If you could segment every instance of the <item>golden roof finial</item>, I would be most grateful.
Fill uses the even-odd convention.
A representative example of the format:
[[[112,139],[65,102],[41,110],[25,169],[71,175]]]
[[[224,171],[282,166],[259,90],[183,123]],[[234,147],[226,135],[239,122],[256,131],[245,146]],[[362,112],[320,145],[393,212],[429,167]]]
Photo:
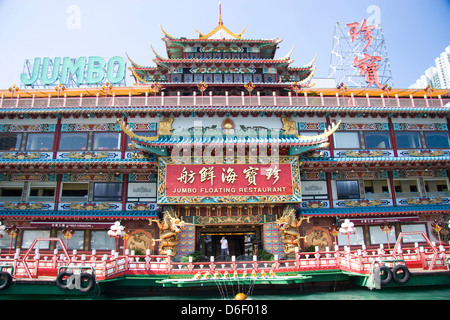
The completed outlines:
[[[222,17],[221,12],[221,3],[219,0],[219,18],[218,25],[223,25]]]

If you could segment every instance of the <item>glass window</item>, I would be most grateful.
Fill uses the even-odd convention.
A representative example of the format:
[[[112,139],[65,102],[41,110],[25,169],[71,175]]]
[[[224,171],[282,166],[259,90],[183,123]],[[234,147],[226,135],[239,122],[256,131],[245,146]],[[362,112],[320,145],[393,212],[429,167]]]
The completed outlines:
[[[49,151],[53,150],[53,146],[54,134],[52,133],[30,133],[29,135],[28,133],[26,149],[27,150],[45,151]]]
[[[14,249],[15,240],[13,239],[12,245],[11,242],[11,238],[8,238],[10,237],[5,235],[1,238],[0,239],[0,248],[10,248],[10,244]],[[14,250],[10,251],[13,252],[13,251]],[[5,252],[4,250],[3,253]]]
[[[349,148],[353,148],[355,149],[360,148],[359,137],[359,136],[358,132],[337,132],[335,133],[334,134],[334,144],[336,148],[343,148],[341,149]]]
[[[23,248],[29,248],[32,244],[35,239],[35,238],[42,237],[50,237],[50,230],[24,230],[23,234],[22,247]],[[34,248],[45,249],[49,249],[50,245],[49,241],[38,241],[34,247]]]
[[[88,197],[88,193],[89,185],[88,183],[63,183],[62,186],[61,199],[62,197],[61,201],[87,201]]]
[[[423,232],[426,236],[426,229],[425,224],[411,224],[405,225],[407,224],[402,224],[401,227],[402,232]],[[402,239],[403,244],[404,243],[425,242],[425,241],[424,237],[420,234],[412,234],[410,235],[404,235]]]
[[[389,242],[392,246],[396,241],[395,227],[393,225],[387,236],[386,234],[381,228],[379,225],[377,226],[371,226],[369,227],[370,235],[370,240],[371,244],[386,244]]]
[[[106,231],[92,231],[91,234],[91,249],[94,250],[110,250],[115,249],[115,238],[109,237],[109,236]]]
[[[344,235],[340,233],[338,234],[337,239],[338,245],[343,246],[348,246],[350,241],[350,245],[360,245],[364,244],[364,237],[363,228],[361,227],[354,227],[355,233],[348,236],[346,234]]]
[[[95,183],[94,188],[94,201],[121,201],[122,199],[122,183]]]
[[[390,144],[389,133],[387,132],[365,132],[365,136],[366,146],[367,149],[375,149],[379,148],[382,149],[391,148]]]
[[[429,148],[450,148],[448,132],[425,132],[425,136],[428,149]]]
[[[63,235],[62,232],[64,230],[58,230],[57,235],[57,237],[61,238],[65,246],[67,243],[67,249],[71,249],[71,250],[75,249],[79,250],[80,249],[84,249],[84,231],[82,230],[74,230],[74,232],[71,238],[67,240],[66,239]]]
[[[127,195],[127,201],[155,201],[156,199],[156,183],[130,183],[128,184]]]
[[[397,148],[421,148],[420,138],[419,137],[419,133],[417,132],[397,132],[395,133],[397,144]]]
[[[83,151],[87,149],[87,141],[88,133],[86,132],[63,132],[65,133],[61,133],[60,143],[59,148],[59,150],[78,150]]]
[[[120,133],[116,132],[102,132],[100,133],[94,133],[93,144],[93,150],[120,150]]]
[[[352,181],[336,181],[337,193],[338,199],[358,199],[360,198],[359,185],[359,181],[355,180],[350,180]]]
[[[0,151],[16,151],[20,149],[20,146],[22,135],[21,133],[1,133],[0,136]]]

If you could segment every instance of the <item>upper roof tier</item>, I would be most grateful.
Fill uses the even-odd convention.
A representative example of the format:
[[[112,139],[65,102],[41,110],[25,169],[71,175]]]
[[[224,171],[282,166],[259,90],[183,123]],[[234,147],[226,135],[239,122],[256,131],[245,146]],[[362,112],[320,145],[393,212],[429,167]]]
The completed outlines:
[[[148,85],[155,82],[178,83],[198,83],[202,82],[218,84],[223,83],[291,83],[297,82],[304,87],[308,86],[315,69],[313,65],[315,58],[305,66],[297,68],[288,67],[294,60],[290,58],[294,48],[285,56],[276,58],[275,54],[281,39],[260,39],[254,40],[241,38],[245,30],[239,33],[234,33],[224,26],[221,13],[221,5],[219,2],[219,17],[217,26],[210,32],[205,34],[195,30],[198,34],[198,39],[189,39],[182,37],[177,38],[170,35],[161,27],[164,34],[163,40],[166,46],[167,58],[160,55],[152,48],[155,55],[154,63],[156,67],[141,66],[130,59],[132,74],[136,81],[136,85]]]

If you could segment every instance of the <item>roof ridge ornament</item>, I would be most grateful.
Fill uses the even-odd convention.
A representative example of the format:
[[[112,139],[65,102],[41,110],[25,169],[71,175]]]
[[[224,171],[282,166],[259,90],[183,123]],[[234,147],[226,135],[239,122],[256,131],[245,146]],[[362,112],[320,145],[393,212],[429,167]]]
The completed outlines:
[[[242,39],[242,35],[245,31],[246,29],[246,25],[243,31],[237,34],[234,33],[224,26],[222,18],[221,3],[219,0],[219,15],[218,24],[216,28],[207,34],[203,34],[200,32],[194,27],[194,30],[198,33],[199,37],[199,39],[208,39],[216,35],[215,39],[226,39]]]
[[[223,25],[221,10],[221,3],[219,0],[219,16],[218,25]]]

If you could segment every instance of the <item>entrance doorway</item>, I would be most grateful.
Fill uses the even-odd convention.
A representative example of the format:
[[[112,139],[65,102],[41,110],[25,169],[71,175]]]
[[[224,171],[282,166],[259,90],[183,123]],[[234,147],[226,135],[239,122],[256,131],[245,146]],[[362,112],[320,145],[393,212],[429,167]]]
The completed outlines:
[[[212,256],[219,261],[221,260],[221,247],[220,240],[224,237],[228,240],[229,253],[228,260],[231,260],[231,256],[235,256],[237,261],[246,260],[252,260],[252,256],[257,253],[259,245],[259,240],[260,236],[259,227],[255,228],[249,227],[238,227],[240,228],[232,227],[227,228],[225,227],[220,228],[211,226],[197,228],[197,234],[199,241],[197,242],[198,250],[208,259]]]

